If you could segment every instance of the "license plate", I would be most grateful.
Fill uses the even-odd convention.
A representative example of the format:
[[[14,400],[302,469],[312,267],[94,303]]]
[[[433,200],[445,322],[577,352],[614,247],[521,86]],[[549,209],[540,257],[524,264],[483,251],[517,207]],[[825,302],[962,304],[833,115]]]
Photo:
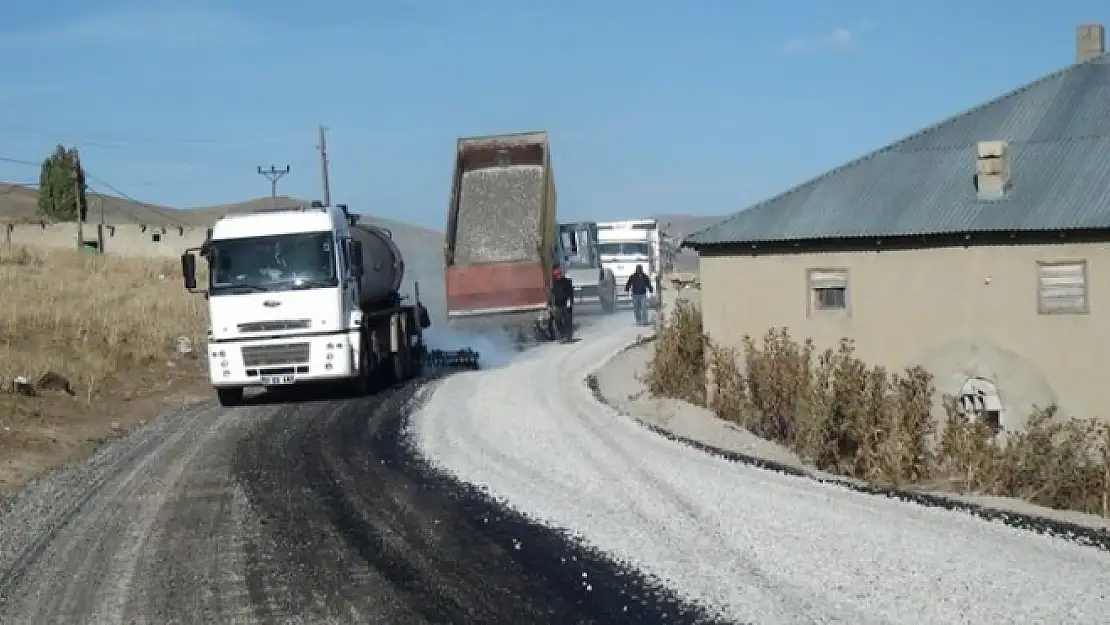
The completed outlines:
[[[279,375],[265,376],[260,376],[261,384],[267,386],[273,386],[294,384],[295,376],[291,375]]]

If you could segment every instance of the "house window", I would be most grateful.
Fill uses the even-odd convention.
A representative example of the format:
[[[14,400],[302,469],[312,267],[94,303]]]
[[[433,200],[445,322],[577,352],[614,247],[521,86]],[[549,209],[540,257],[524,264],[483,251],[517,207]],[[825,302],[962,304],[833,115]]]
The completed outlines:
[[[808,284],[811,312],[822,311],[846,311],[848,307],[848,275],[847,270],[839,269],[811,269],[808,273]]]
[[[1038,262],[1038,313],[1043,314],[1086,314],[1088,310],[1087,265],[1085,260],[1071,261]]]

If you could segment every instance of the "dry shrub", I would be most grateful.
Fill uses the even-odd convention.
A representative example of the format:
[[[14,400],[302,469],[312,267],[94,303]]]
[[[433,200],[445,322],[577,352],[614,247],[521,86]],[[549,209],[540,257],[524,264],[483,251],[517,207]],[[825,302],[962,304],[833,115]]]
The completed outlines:
[[[701,314],[697,307],[689,302],[679,300],[668,317],[659,312],[659,331],[656,341],[655,356],[645,372],[645,381],[649,391],[652,395],[676,398],[697,405],[704,406],[706,401],[706,374],[705,351],[707,340],[702,328]]]
[[[1004,443],[997,442],[994,432],[982,422],[969,422],[956,408],[954,400],[946,397],[946,426],[940,449],[948,472],[959,478],[961,487],[967,490],[998,496],[1021,498],[1042,506],[1070,509],[1110,517],[1110,426],[1095,419],[1058,419],[1056,406],[1036,410],[1023,431],[1008,434]]]
[[[1009,434],[1003,442],[988,425],[960,414],[952,397],[943,398],[948,415],[939,441],[932,414],[935,391],[930,373],[918,366],[897,373],[861,362],[850,339],[843,339],[836,350],[817,351],[812,341],[795,342],[785,328],[769,330],[758,343],[746,336],[740,351],[710,343],[704,333],[699,312],[693,305],[679,304],[674,313],[663,321],[646,381],[652,395],[671,397],[710,407],[719,417],[738,424],[763,437],[781,443],[821,469],[889,485],[915,484],[931,478],[945,478],[965,490],[993,495],[1021,498],[1040,505],[1078,510],[1110,517],[1110,425],[1093,420],[1057,420],[1055,407],[1035,412],[1024,432]],[[713,380],[707,397],[705,389],[706,379]]]
[[[891,374],[882,367],[869,368],[855,356],[851,340],[842,340],[838,349],[817,354],[812,341],[794,342],[786,329],[770,329],[759,346],[749,336],[744,339],[744,371],[743,382],[748,400],[748,416],[742,423],[758,435],[785,444],[819,468],[892,485],[921,479],[928,475],[931,458],[928,442],[932,424],[930,412],[933,391],[930,375],[922,369],[911,369],[902,374]]]
[[[0,308],[0,373],[6,381],[20,375],[33,379],[50,370],[71,379],[79,396],[92,400],[114,376],[164,365],[174,352],[177,337],[186,336],[201,350],[205,331],[203,299],[186,292],[181,284],[179,263],[172,259],[133,259],[86,254],[73,250],[44,250],[14,247],[0,251],[0,290],[5,296]]]
[[[739,352],[733,348],[727,348],[714,344],[709,344],[708,349],[707,373],[713,377],[706,406],[723,419],[739,424],[744,425],[748,402],[740,362]]]

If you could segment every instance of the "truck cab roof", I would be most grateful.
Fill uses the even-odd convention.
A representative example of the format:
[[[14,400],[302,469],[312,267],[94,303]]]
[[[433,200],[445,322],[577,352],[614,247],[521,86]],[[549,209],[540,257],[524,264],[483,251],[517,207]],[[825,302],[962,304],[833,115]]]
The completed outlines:
[[[257,212],[227,215],[217,220],[213,228],[211,240],[221,240],[311,232],[324,232],[329,231],[344,232],[348,231],[348,221],[345,213],[337,207],[294,207],[290,208],[270,209]]]

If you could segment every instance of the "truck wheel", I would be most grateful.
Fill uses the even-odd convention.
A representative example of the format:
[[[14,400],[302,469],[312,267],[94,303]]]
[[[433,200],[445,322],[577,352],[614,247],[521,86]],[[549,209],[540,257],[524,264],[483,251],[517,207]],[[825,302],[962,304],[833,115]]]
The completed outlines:
[[[407,341],[401,343],[399,351],[393,354],[391,359],[392,361],[393,375],[396,382],[404,382],[409,379],[411,370],[410,346]]]
[[[243,387],[234,387],[232,388],[216,388],[217,398],[220,405],[226,407],[233,407],[242,403],[244,392]]]
[[[369,365],[369,354],[365,344],[365,339],[360,341],[360,369],[356,376],[350,383],[351,391],[355,396],[362,397],[370,394],[370,387],[371,373]]]
[[[615,293],[602,300],[602,309],[603,313],[608,314],[612,314],[616,312],[616,297]]]

